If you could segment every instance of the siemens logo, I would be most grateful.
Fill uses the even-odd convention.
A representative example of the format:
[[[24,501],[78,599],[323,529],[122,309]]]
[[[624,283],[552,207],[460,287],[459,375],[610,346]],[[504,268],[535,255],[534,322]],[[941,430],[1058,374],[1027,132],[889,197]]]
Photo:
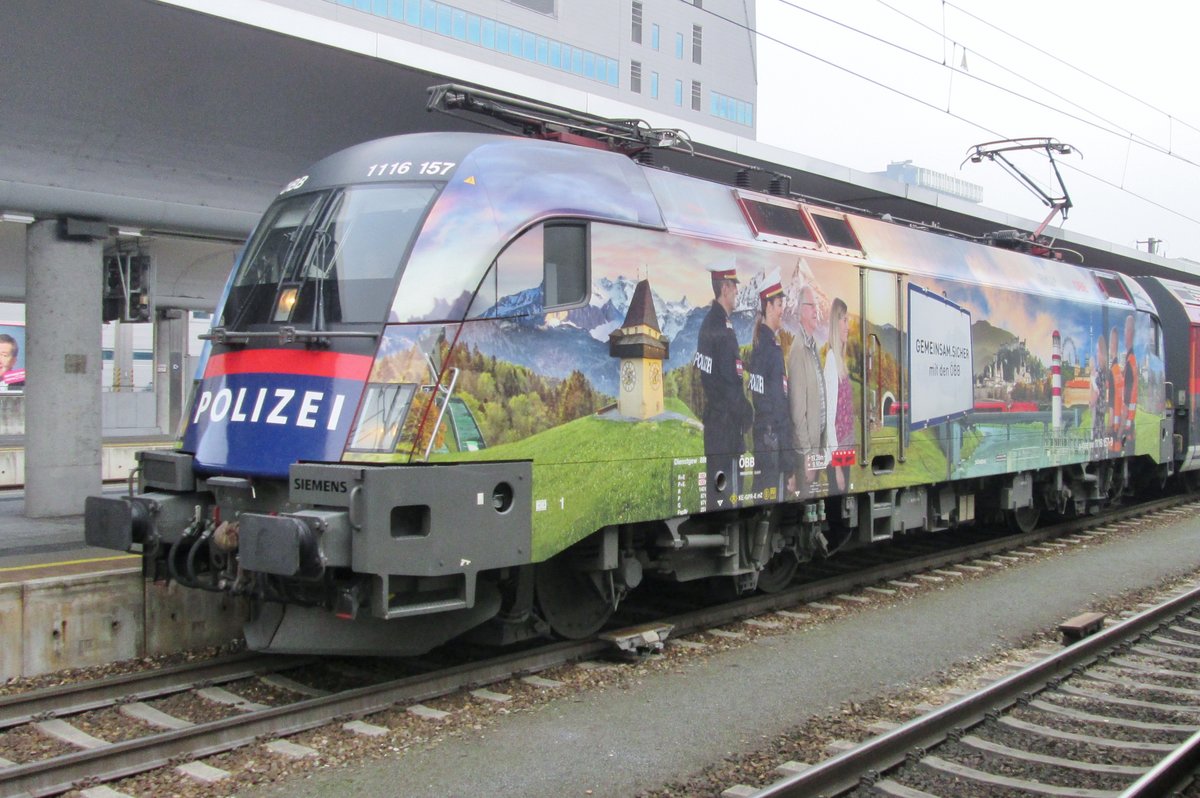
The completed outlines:
[[[228,421],[232,423],[263,423],[275,425],[314,428],[321,426],[330,431],[336,430],[345,404],[345,395],[338,393],[330,395],[322,391],[305,391],[301,396],[297,390],[285,388],[238,389],[236,395],[231,389],[225,388],[217,391],[205,391],[200,394],[193,420],[193,425],[203,420],[212,423]]]
[[[332,480],[310,479],[297,477],[292,479],[292,489],[296,491],[306,491],[326,493],[347,493],[349,489],[347,481],[341,480]]]

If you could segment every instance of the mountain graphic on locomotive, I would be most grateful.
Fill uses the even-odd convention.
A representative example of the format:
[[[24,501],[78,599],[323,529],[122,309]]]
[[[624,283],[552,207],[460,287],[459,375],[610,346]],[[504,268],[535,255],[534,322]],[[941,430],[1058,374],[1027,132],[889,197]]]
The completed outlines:
[[[247,596],[253,608],[245,636],[251,649],[336,654],[414,654],[459,637],[502,643],[548,634],[577,638],[599,630],[625,595],[645,580],[722,580],[740,591],[781,589],[804,562],[845,548],[1002,517],[1030,529],[1041,512],[1091,513],[1142,482],[1155,483],[1195,463],[1199,289],[1157,278],[1133,279],[739,185],[724,185],[643,164],[611,149],[492,133],[407,134],[357,145],[324,159],[287,186],[267,210],[227,283],[177,452],[142,452],[136,495],[87,500],[86,537],[89,544],[144,553],[149,569],[186,586]],[[1073,349],[1064,363],[1056,346],[1065,339]]]

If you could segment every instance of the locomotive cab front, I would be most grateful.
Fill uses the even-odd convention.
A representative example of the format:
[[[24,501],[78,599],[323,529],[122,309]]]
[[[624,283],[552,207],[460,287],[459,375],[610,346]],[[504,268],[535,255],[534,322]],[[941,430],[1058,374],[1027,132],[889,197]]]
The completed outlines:
[[[90,497],[86,506],[85,536],[89,544],[124,550],[142,549],[156,574],[189,586],[250,596],[255,612],[246,634],[252,647],[278,650],[395,652],[424,649],[496,613],[499,597],[474,583],[480,569],[529,557],[527,504],[529,464],[458,466],[452,476],[432,466],[425,470],[387,468],[445,451],[478,451],[486,445],[469,408],[454,393],[436,342],[412,358],[404,379],[392,379],[384,335],[412,247],[460,158],[479,138],[413,136],[364,145],[328,158],[288,186],[266,212],[227,284],[217,321],[209,336],[179,451],[140,453],[140,494],[122,498]],[[438,534],[442,528],[474,529],[484,522],[497,529],[479,557],[458,535]],[[443,282],[457,282],[456,294],[473,295],[480,275],[443,263]],[[406,617],[408,634],[385,622]],[[437,424],[443,435],[420,432]],[[347,455],[365,464],[344,465]]]
[[[511,447],[493,448],[476,415],[493,407],[480,398],[480,381],[517,389],[522,381],[510,367],[484,376],[482,348],[516,341],[531,319],[547,319],[556,296],[587,309],[586,234],[592,219],[661,231],[664,221],[639,167],[622,155],[509,137],[473,134],[421,134],[369,142],[331,156],[288,185],[264,215],[229,283],[201,370],[179,452],[142,453],[138,496],[88,499],[86,533],[89,543],[128,551],[140,545],[155,573],[193,587],[247,596],[253,606],[245,637],[252,648],[287,652],[389,654],[420,653],[502,614],[505,640],[547,630],[530,610],[532,569],[566,544],[547,534],[535,539],[534,455]],[[532,279],[526,291],[500,296],[496,265],[506,251],[531,254],[535,266],[511,272]],[[613,604],[606,593],[588,605],[585,624],[568,611],[563,626],[581,634]],[[541,385],[580,398],[578,380],[542,380]],[[636,563],[605,548],[595,559],[605,569],[615,557],[632,574]],[[510,303],[528,294],[541,315],[519,316]],[[556,415],[591,412],[576,400],[558,408]],[[567,608],[580,602],[573,593],[562,600]]]

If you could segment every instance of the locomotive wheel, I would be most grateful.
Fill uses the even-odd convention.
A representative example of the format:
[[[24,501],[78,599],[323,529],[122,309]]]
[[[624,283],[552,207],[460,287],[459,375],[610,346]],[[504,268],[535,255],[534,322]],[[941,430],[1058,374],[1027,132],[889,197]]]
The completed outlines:
[[[1010,529],[1015,532],[1022,533],[1027,533],[1032,531],[1036,526],[1040,516],[1040,509],[1031,506],[1005,511],[1005,518]]]
[[[589,574],[573,567],[569,556],[560,555],[536,566],[535,575],[535,589],[537,600],[542,616],[556,635],[569,639],[581,639],[589,637],[601,629],[611,616],[614,610],[612,603],[600,590]]]
[[[794,551],[786,549],[777,553],[769,559],[759,574],[757,584],[759,590],[765,593],[777,593],[789,586],[799,568],[799,561]]]

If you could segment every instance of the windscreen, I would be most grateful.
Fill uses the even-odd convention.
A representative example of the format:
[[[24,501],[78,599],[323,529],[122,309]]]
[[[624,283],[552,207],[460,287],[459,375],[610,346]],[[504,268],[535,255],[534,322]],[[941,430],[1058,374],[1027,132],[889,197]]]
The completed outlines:
[[[363,186],[292,196],[279,201],[268,210],[254,236],[231,289],[221,324],[232,331],[283,325],[319,330],[332,324],[386,321],[403,261],[424,212],[437,190],[432,184],[399,185]]]

